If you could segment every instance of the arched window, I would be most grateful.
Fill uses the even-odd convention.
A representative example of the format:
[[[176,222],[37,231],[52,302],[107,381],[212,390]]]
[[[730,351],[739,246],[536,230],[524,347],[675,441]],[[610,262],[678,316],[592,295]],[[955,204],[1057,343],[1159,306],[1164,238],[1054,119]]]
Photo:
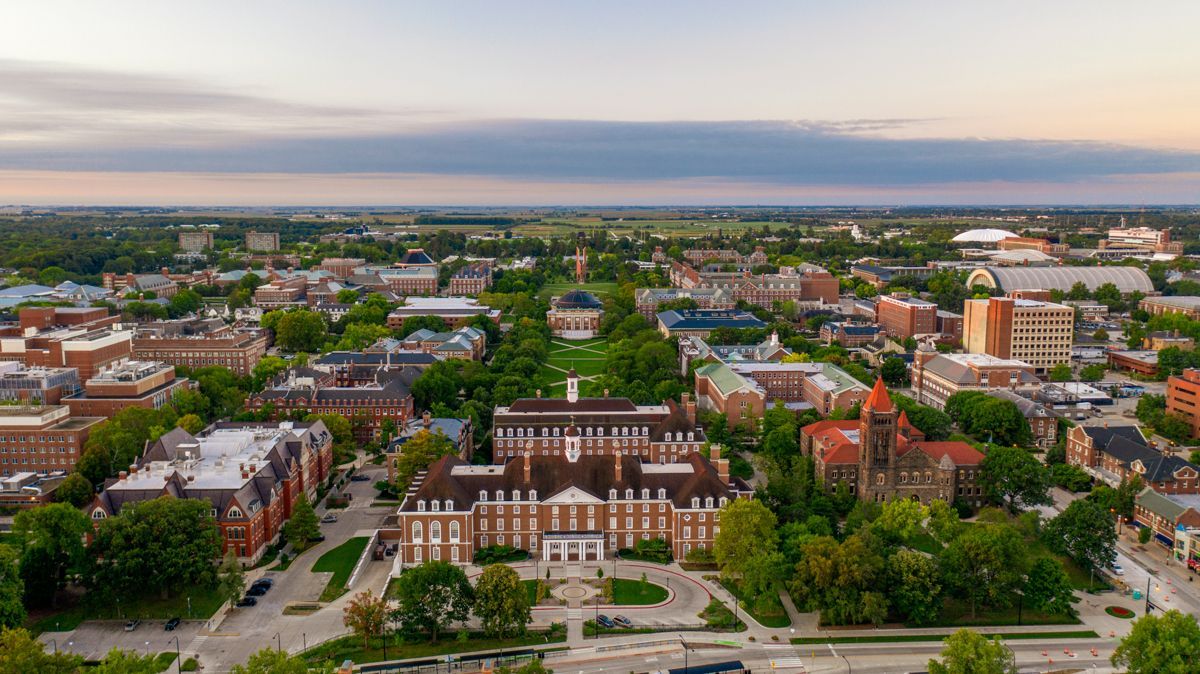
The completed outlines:
[[[447,499],[445,502],[445,511],[453,511],[454,507],[454,503],[452,499]]]
[[[877,473],[876,479],[877,485],[883,485],[885,481],[885,476],[883,473],[879,473],[878,475]]]
[[[418,510],[420,512],[424,512],[426,509],[426,503],[424,499],[420,499],[417,504]]]
[[[705,507],[708,508],[712,508],[713,506],[713,498],[710,496],[705,498]]]
[[[666,498],[666,492],[665,488],[659,488],[657,494],[657,499],[662,500]]]
[[[480,490],[479,495],[479,500],[482,501],[486,501],[487,499],[487,494],[486,490]]]
[[[412,538],[414,542],[422,542],[423,538],[423,527],[421,522],[417,521],[413,522],[412,529]]]
[[[901,472],[899,476],[899,483],[903,484],[908,482],[907,481],[908,476],[906,472]]]
[[[92,519],[97,520],[105,519],[107,516],[105,512],[98,508],[93,511],[92,515]]]
[[[436,543],[441,542],[441,523],[437,521],[433,521],[430,525],[430,532],[431,542]]]
[[[449,524],[449,538],[451,543],[458,543],[460,540],[460,527],[458,521],[451,521]]]
[[[227,514],[229,518],[234,518],[234,519],[243,517],[241,510],[236,506],[230,508]]]
[[[642,427],[642,434],[643,436],[647,436],[648,434],[648,427]]]
[[[932,483],[932,475],[930,472],[926,472],[925,475],[925,482],[928,483]]]
[[[560,434],[560,429],[556,426],[553,430],[553,435],[557,438]]]

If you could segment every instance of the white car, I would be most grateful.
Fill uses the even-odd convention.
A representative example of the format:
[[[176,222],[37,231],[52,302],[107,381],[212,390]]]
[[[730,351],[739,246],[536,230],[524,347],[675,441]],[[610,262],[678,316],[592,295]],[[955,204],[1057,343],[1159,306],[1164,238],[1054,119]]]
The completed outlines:
[[[1110,567],[1113,573],[1118,576],[1123,576],[1125,572],[1123,568],[1120,564],[1114,562]]]

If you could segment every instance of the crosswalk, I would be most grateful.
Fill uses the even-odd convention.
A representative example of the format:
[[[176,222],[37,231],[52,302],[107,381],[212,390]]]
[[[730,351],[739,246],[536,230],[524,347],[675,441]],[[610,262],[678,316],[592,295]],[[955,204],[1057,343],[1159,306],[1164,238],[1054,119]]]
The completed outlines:
[[[801,658],[797,657],[792,657],[788,658],[771,659],[771,668],[775,670],[786,669],[798,669],[805,672],[805,667]]]
[[[582,608],[578,607],[573,608],[567,608],[567,619],[582,619]]]

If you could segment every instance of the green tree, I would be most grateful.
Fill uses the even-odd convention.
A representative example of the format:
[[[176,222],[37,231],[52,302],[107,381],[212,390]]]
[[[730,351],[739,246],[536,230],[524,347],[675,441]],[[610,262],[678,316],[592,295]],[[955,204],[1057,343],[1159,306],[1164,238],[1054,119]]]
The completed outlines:
[[[320,313],[304,309],[299,309],[286,312],[280,317],[275,327],[275,342],[283,350],[293,352],[316,352],[321,350],[325,343],[328,329],[325,319]]]
[[[27,616],[23,601],[25,586],[20,574],[19,561],[19,554],[12,546],[0,545],[0,628],[14,628],[22,625]]]
[[[1049,494],[1050,478],[1047,470],[1032,454],[1021,448],[1005,446],[991,446],[981,465],[980,483],[989,499],[1004,505],[1013,513],[1019,512],[1022,508],[1051,503]]]
[[[898,358],[887,358],[881,367],[880,373],[887,386],[898,387],[904,384],[908,377],[908,368],[904,361]]]
[[[723,578],[740,579],[747,566],[755,556],[773,552],[777,549],[778,537],[776,515],[757,499],[734,499],[721,509],[720,516],[721,528],[714,541],[714,553]]]
[[[401,455],[396,461],[396,479],[397,493],[403,493],[414,476],[419,472],[426,469],[436,461],[444,456],[454,454],[455,450],[453,443],[439,428],[435,433],[423,428],[401,445]]]
[[[1071,366],[1066,363],[1059,363],[1052,368],[1049,373],[1049,379],[1053,382],[1068,382],[1072,381],[1073,377]]]
[[[931,535],[939,542],[945,545],[955,538],[963,528],[958,513],[949,503],[941,499],[934,499],[928,508],[929,515],[926,526]]]
[[[207,425],[202,418],[195,414],[187,414],[179,418],[176,425],[190,434],[195,435],[201,432]]]
[[[333,349],[339,351],[360,351],[373,344],[380,339],[391,336],[392,332],[385,326],[368,323],[353,323],[346,326],[341,337]]]
[[[368,590],[355,595],[346,605],[343,609],[343,624],[364,640],[364,649],[369,648],[370,639],[382,636],[386,627],[389,612],[388,601],[384,596],[376,597],[369,588]]]
[[[33,638],[27,630],[19,628],[11,629],[0,627],[0,672],[16,674],[20,673],[57,674],[76,674],[82,662],[81,657],[65,653],[47,654],[44,645]]]
[[[91,530],[91,521],[83,513],[68,504],[54,503],[41,507],[18,512],[14,519],[13,529],[22,539],[20,569],[28,601],[39,605],[49,600],[50,606],[56,606],[57,593],[65,586],[68,573],[81,570],[86,557],[82,537]]]
[[[232,603],[238,601],[245,589],[246,580],[244,570],[232,548],[225,554],[217,571],[217,578],[218,582],[217,591],[222,598]]]
[[[355,304],[360,298],[359,290],[344,288],[336,293],[336,301],[341,304]]]
[[[938,618],[942,602],[942,586],[939,569],[935,560],[921,553],[908,550],[898,550],[887,562],[887,575],[890,601],[894,607],[916,625],[930,624]]]
[[[403,573],[396,582],[396,597],[398,605],[391,614],[392,619],[405,632],[428,632],[432,641],[436,641],[439,635],[449,624],[466,620],[470,613],[473,595],[471,587],[462,568],[446,562],[430,560]]]
[[[135,652],[120,650],[113,647],[97,666],[86,670],[90,674],[158,674],[161,670],[156,656],[148,654],[142,655]]]
[[[284,525],[283,532],[286,539],[296,550],[301,550],[307,547],[310,540],[316,537],[320,532],[319,521],[311,504],[305,496],[301,497],[294,505],[291,516]]]
[[[1114,563],[1116,551],[1116,535],[1111,514],[1096,502],[1085,499],[1074,500],[1065,510],[1045,524],[1043,535],[1048,545],[1054,549],[1068,555],[1085,569],[1101,568]]]
[[[273,648],[268,647],[260,650],[253,654],[245,665],[236,665],[231,668],[230,674],[329,674],[333,673],[333,667],[329,663],[319,666],[313,666],[301,655],[293,656],[280,652]]]
[[[885,563],[880,551],[883,546],[862,533],[849,536],[842,544],[832,537],[820,536],[802,544],[793,576],[788,586],[793,597],[808,610],[820,610],[822,621],[831,624],[854,624],[869,620],[880,622],[886,618],[887,599],[879,590],[884,579]]]
[[[485,632],[491,637],[505,638],[525,633],[526,625],[532,620],[528,594],[516,571],[504,564],[492,564],[484,568],[475,588],[474,614],[481,620]]]
[[[256,390],[261,390],[265,384],[287,369],[288,365],[285,360],[277,356],[263,356],[254,367],[252,371],[253,388]]]
[[[997,639],[989,639],[971,630],[963,628],[957,631],[946,638],[940,660],[932,659],[928,662],[929,674],[1018,674],[1013,653]]]
[[[1037,560],[1030,569],[1024,589],[1025,600],[1031,608],[1051,614],[1070,615],[1073,611],[1072,601],[1074,597],[1070,580],[1058,559],[1044,557]]]
[[[189,288],[185,288],[180,290],[173,296],[169,299],[168,310],[170,315],[176,317],[182,316],[198,311],[203,304],[203,299],[199,293]]]
[[[1098,328],[1092,335],[1093,339],[1102,342],[1108,341],[1110,336],[1108,332],[1103,328]]]
[[[118,515],[102,520],[89,551],[98,562],[92,583],[98,590],[121,596],[140,596],[147,592],[155,592],[166,598],[174,591],[186,587],[213,587],[216,578],[214,562],[221,554],[221,538],[211,513],[212,505],[207,501],[162,496],[156,499],[126,505]]]
[[[1134,622],[1130,633],[1122,639],[1111,657],[1112,665],[1122,667],[1130,674],[1187,674],[1196,671],[1196,666],[1200,659],[1200,627],[1195,616],[1171,610],[1161,615],[1147,614]]]
[[[77,508],[81,508],[89,504],[95,496],[95,492],[91,483],[88,479],[78,472],[73,472],[67,476],[54,492],[56,501],[69,504]]]
[[[1104,378],[1106,371],[1106,367],[1102,364],[1091,364],[1082,368],[1080,372],[1080,380],[1083,382],[1097,382]]]
[[[947,587],[970,600],[972,619],[976,614],[978,604],[1006,606],[1013,591],[1018,585],[1027,561],[1024,541],[1011,525],[1003,524],[990,524],[978,523],[958,535],[947,547],[940,557],[942,572]]]

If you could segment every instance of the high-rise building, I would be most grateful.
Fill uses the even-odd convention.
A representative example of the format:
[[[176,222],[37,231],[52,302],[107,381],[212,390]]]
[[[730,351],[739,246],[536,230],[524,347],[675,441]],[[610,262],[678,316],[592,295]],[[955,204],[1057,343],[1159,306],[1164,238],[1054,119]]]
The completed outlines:
[[[876,320],[884,329],[888,336],[902,339],[912,337],[937,333],[937,313],[938,309],[937,304],[913,297],[905,292],[877,297],[876,308]]]
[[[206,249],[211,249],[215,246],[212,232],[207,230],[202,231],[182,231],[178,233],[178,244],[180,249],[185,252],[200,252]]]
[[[963,345],[967,353],[987,354],[1002,359],[1018,360],[1033,366],[1036,375],[1045,375],[1056,365],[1070,362],[1073,338],[1074,309],[1068,306],[1044,301],[1006,297],[993,297],[988,299],[966,300],[964,307]]]
[[[280,240],[279,233],[275,232],[252,232],[247,233],[245,237],[245,246],[247,251],[252,252],[273,252],[280,249]]]
[[[1172,376],[1168,378],[1168,382],[1166,398],[1166,413],[1176,415],[1188,421],[1191,426],[1191,437],[1200,437],[1200,369],[1187,369],[1179,376]]]

